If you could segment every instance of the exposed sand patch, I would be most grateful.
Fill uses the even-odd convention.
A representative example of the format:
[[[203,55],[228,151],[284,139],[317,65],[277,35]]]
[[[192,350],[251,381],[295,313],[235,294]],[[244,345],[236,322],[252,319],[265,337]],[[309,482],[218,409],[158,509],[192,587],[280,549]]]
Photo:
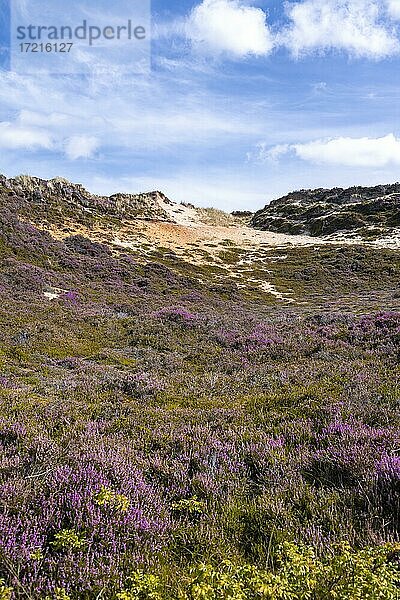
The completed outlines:
[[[64,294],[68,292],[68,290],[65,290],[60,288],[50,287],[51,286],[47,287],[43,293],[43,294],[46,298],[50,300],[54,300],[59,298]]]
[[[268,264],[277,260],[284,261],[286,256],[275,257],[270,255],[271,248],[295,248],[331,245],[339,246],[360,244],[378,248],[400,249],[400,232],[382,239],[371,241],[354,238],[347,238],[343,235],[320,238],[301,235],[291,235],[255,230],[237,221],[231,225],[211,225],[201,222],[198,209],[166,201],[160,200],[160,206],[174,222],[138,219],[121,222],[119,226],[107,226],[100,221],[94,228],[89,229],[69,221],[61,228],[47,226],[47,230],[57,239],[61,240],[71,235],[81,234],[94,241],[104,243],[112,247],[116,251],[123,249],[133,250],[144,259],[162,248],[190,264],[201,266],[218,267],[218,273],[212,276],[218,281],[229,279],[235,282],[238,288],[257,287],[264,292],[283,302],[295,302],[287,292],[283,293],[274,286],[272,282],[254,276],[254,270],[262,271],[268,277]],[[237,260],[225,260],[224,255],[232,251],[238,252]],[[44,295],[49,299],[55,299],[59,290],[47,290]]]

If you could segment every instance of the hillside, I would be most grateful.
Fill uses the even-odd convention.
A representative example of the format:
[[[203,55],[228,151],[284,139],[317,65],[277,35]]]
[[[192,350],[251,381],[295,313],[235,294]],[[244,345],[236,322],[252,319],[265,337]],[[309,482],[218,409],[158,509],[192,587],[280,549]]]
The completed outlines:
[[[160,192],[136,195],[94,196],[79,186],[60,179],[47,182],[29,177],[7,179],[0,177],[0,598],[51,600],[259,600],[312,598],[316,600],[397,599],[399,582],[400,490],[399,364],[400,356],[400,253],[393,241],[339,241],[253,230],[243,218],[172,202]]]
[[[398,239],[395,235],[377,239],[340,239],[338,244],[333,239],[256,230],[246,224],[246,220],[212,209],[200,209],[190,205],[176,204],[159,191],[136,195],[119,194],[109,197],[101,197],[91,194],[81,186],[62,179],[47,181],[24,176],[15,179],[0,178],[0,205],[3,217],[3,235],[15,237],[21,228],[33,227],[44,240],[57,241],[62,255],[82,238],[106,246],[113,257],[131,253],[140,264],[152,262],[160,263],[185,276],[189,273],[198,284],[210,285],[217,289],[232,289],[234,293],[247,298],[255,297],[270,305],[329,306],[378,309],[384,304],[393,310],[397,307]],[[38,262],[41,255],[35,256],[35,247],[31,246],[31,256]],[[47,285],[60,278],[48,277]],[[28,244],[25,235],[20,244]],[[381,283],[377,288],[377,277]]]
[[[400,227],[400,183],[389,185],[382,185],[374,187],[361,187],[307,190],[301,190],[275,200],[254,215],[251,222],[252,226],[259,229],[291,234],[304,234],[314,236],[328,236],[334,234],[344,234],[363,239],[383,238],[395,234],[399,235]]]

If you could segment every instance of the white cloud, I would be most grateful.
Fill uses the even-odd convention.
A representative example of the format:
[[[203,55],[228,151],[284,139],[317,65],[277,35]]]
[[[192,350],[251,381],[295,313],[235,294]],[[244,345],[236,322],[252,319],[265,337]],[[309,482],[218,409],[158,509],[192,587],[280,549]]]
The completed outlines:
[[[295,56],[300,56],[311,52],[344,51],[357,58],[364,57],[372,59],[380,59],[390,56],[399,52],[400,46],[399,41],[392,27],[383,23],[381,9],[383,8],[381,0],[303,0],[302,2],[287,4],[286,10],[291,23],[289,27],[280,35],[280,41],[290,49]],[[398,7],[398,2],[391,0],[391,5]]]
[[[274,44],[272,35],[266,21],[266,14],[262,9],[249,6],[239,0],[202,0],[204,1],[193,9],[187,20],[185,28],[186,35],[192,42],[195,48],[206,53],[224,54],[239,58],[245,57],[249,55],[266,55],[270,53]]]
[[[261,147],[258,154],[258,160],[266,160],[284,155],[292,152],[301,159],[312,163],[352,167],[384,168],[393,165],[400,165],[400,138],[396,138],[393,133],[379,138],[370,138],[366,137],[360,138],[340,137],[327,140],[318,140],[302,144],[294,144],[283,146],[276,146],[267,151],[266,149]]]
[[[91,158],[99,146],[99,142],[97,138],[90,136],[81,135],[73,136],[66,141],[65,150],[67,157],[71,160],[75,160],[81,158]]]
[[[3,122],[0,122],[0,147],[6,149],[21,149],[32,150],[41,148],[44,149],[51,149],[53,146],[53,140],[51,134],[45,130],[25,127],[7,121]]]
[[[247,152],[247,162],[267,162],[276,163],[279,161],[280,157],[286,154],[291,150],[291,146],[288,144],[280,144],[269,148],[266,142],[263,142],[256,145],[256,152]]]
[[[390,16],[394,19],[400,19],[400,0],[387,0],[388,2],[388,11]]]
[[[276,25],[273,31],[267,20],[266,11],[251,5],[253,0],[201,0],[186,18],[156,24],[154,34],[158,38],[169,38],[175,42],[185,38],[190,40],[194,49],[200,54],[224,55],[233,58],[240,59],[250,55],[261,56],[269,55],[275,48],[286,48],[297,58],[308,54],[338,51],[356,58],[383,59],[400,53],[399,31],[394,21],[400,19],[400,0],[288,0],[284,2],[286,17],[286,24]]]

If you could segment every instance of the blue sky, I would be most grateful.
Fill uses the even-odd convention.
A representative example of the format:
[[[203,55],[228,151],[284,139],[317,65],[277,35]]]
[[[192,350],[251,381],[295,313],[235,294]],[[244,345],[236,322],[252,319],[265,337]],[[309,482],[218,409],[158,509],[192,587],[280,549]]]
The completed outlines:
[[[59,175],[81,183],[94,192],[108,194],[118,191],[137,192],[159,188],[174,200],[217,206],[227,210],[260,208],[269,200],[298,188],[377,184],[400,180],[400,0],[297,0],[282,1],[208,0],[152,1],[152,41],[151,70],[140,73],[127,70],[123,54],[110,56],[106,49],[84,65],[88,68],[86,75],[53,75],[44,68],[33,74],[10,71],[6,49],[9,32],[6,0],[0,0],[0,172],[10,176],[27,173],[47,178]],[[116,13],[121,6],[118,0],[112,5]],[[31,0],[15,0],[29,7]]]

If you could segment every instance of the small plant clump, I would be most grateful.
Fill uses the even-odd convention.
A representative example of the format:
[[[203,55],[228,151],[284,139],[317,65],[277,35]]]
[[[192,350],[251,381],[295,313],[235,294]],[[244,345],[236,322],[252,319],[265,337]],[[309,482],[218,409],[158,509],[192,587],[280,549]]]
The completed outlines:
[[[204,513],[206,509],[204,502],[198,500],[197,495],[192,498],[179,500],[179,501],[172,503],[172,510],[178,513],[185,513],[191,515],[200,515]]]
[[[85,547],[86,541],[83,535],[78,533],[72,529],[64,529],[59,532],[55,534],[54,539],[51,543],[52,547],[56,550],[77,550],[81,549]],[[37,553],[33,553],[34,560],[38,560],[38,551],[35,552]]]
[[[103,506],[113,508],[124,513],[128,511],[130,504],[130,502],[128,498],[122,494],[118,494],[109,489],[103,487],[100,491],[95,497],[95,503],[100,506]]]

